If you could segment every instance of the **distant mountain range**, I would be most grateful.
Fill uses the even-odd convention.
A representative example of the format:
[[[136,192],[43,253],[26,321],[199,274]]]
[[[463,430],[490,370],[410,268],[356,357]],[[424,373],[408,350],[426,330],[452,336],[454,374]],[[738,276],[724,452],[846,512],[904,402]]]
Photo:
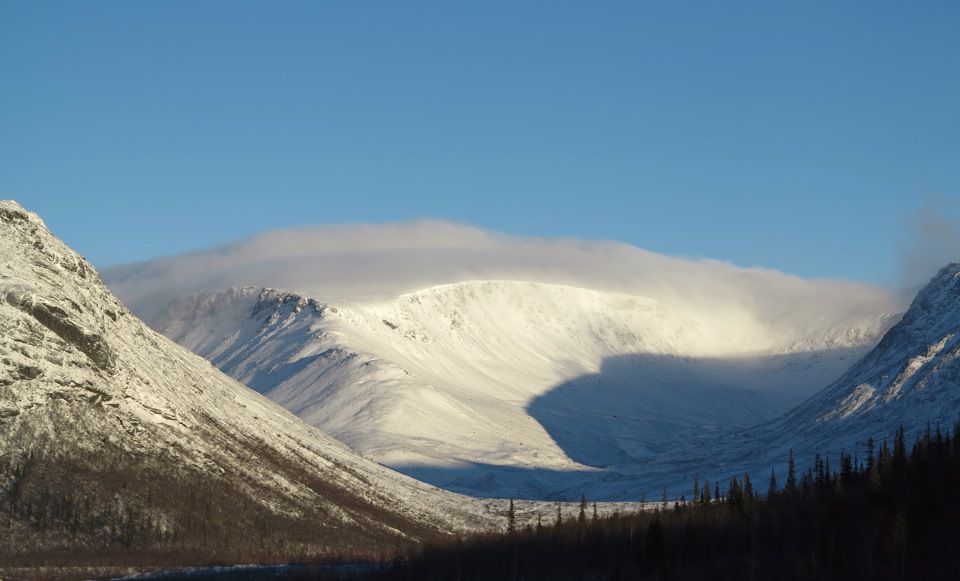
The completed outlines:
[[[388,298],[334,299],[261,287],[232,287],[199,291],[179,279],[166,288],[152,263],[109,270],[106,279],[121,291],[151,280],[157,287],[130,304],[151,314],[150,325],[288,410],[284,411],[146,327],[104,287],[94,269],[49,233],[40,219],[10,201],[0,204],[3,261],[0,265],[0,387],[0,465],[21,502],[54,493],[45,483],[64,482],[57,489],[93,490],[107,507],[116,498],[160,538],[187,517],[182,506],[159,490],[202,489],[237,500],[249,519],[274,519],[292,531],[321,515],[327,532],[310,546],[371,547],[397,535],[410,539],[489,526],[497,520],[481,497],[576,500],[584,492],[593,500],[653,498],[663,486],[678,495],[696,478],[722,481],[740,472],[783,472],[791,448],[801,468],[819,454],[863,449],[866,439],[889,437],[902,423],[910,437],[935,426],[951,427],[958,414],[956,355],[960,310],[957,262],[937,274],[902,315],[879,310],[875,294],[858,310],[855,299],[828,300],[832,285],[810,287],[761,272],[744,273],[752,290],[741,296],[732,285],[739,277],[724,270],[713,313],[700,300],[674,300],[662,289],[653,297],[539,281],[466,279]],[[760,288],[775,296],[753,308],[741,299]],[[27,519],[13,532],[24,540],[41,534]],[[131,486],[130,473],[151,475],[152,487]],[[794,314],[778,299],[804,297]],[[818,316],[811,297],[823,299],[825,313]],[[437,490],[432,485],[477,497],[472,499]],[[221,278],[208,260],[209,281]],[[69,470],[86,475],[82,481],[66,477]],[[92,488],[101,476],[112,484]]]
[[[912,433],[957,414],[953,400],[915,386],[949,384],[949,373],[941,376],[953,340],[933,331],[957,309],[951,302],[942,273],[929,284],[905,315],[877,310],[876,295],[865,291],[863,309],[850,309],[857,297],[829,298],[830,287],[779,286],[781,275],[744,270],[744,297],[768,288],[770,296],[753,303],[736,298],[737,274],[724,271],[717,279],[716,310],[704,309],[704,301],[674,300],[663,288],[647,296],[524,280],[466,280],[387,298],[333,299],[260,287],[236,287],[186,293],[164,307],[149,300],[150,324],[234,377],[372,459],[437,486],[477,496],[577,499],[583,491],[598,499],[635,500],[664,486],[680,491],[695,477],[726,478],[745,469],[767,473],[785,466],[788,449],[793,448],[802,467],[818,452],[826,454],[863,447],[866,438],[890,436],[903,421]],[[108,281],[122,292],[154,280],[153,297],[172,297],[155,275],[177,263],[169,259],[108,272]],[[234,280],[237,271],[218,277],[214,252],[201,254],[208,278]],[[793,313],[788,298],[822,296],[823,314],[804,299]],[[923,323],[915,323],[921,298],[926,310]],[[914,379],[898,381],[921,367]],[[852,290],[838,285],[838,295]]]

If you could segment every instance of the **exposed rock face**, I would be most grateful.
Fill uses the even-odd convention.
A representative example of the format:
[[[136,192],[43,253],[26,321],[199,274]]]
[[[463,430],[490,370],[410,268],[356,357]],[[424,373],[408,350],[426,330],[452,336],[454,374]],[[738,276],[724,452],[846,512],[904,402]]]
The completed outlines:
[[[10,305],[15,307],[31,316],[66,342],[88,356],[94,364],[104,371],[113,371],[116,366],[114,355],[100,334],[85,328],[71,318],[70,313],[55,305],[40,301],[27,293],[3,292],[3,299]],[[75,308],[80,309],[74,302]]]

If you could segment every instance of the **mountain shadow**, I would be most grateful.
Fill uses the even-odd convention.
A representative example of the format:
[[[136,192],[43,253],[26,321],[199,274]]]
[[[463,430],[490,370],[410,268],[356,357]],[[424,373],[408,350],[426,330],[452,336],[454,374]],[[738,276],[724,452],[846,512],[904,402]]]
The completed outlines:
[[[687,489],[696,477],[725,480],[748,469],[757,474],[768,474],[771,468],[784,475],[788,449],[768,451],[754,458],[748,451],[762,448],[770,423],[839,377],[847,366],[859,359],[864,349],[845,349],[749,358],[686,358],[639,354],[605,358],[598,373],[582,375],[560,384],[530,402],[526,411],[540,424],[574,463],[569,470],[466,462],[458,466],[405,465],[392,467],[417,479],[445,489],[477,497],[495,496],[531,500],[575,501],[583,494],[595,501],[658,501],[665,486],[672,497]]]
[[[781,415],[834,380],[862,354],[862,349],[847,348],[811,353],[739,358],[697,358],[639,354],[611,357],[604,360],[598,373],[580,376],[563,383],[531,401],[527,408],[528,413],[542,425],[562,450],[573,460],[583,465],[600,468],[653,460],[667,451],[676,449],[705,436],[745,429]]]

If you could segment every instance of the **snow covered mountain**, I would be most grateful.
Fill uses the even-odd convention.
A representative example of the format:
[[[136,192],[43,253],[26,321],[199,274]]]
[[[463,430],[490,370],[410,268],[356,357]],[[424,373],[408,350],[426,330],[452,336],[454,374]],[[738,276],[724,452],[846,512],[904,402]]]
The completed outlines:
[[[885,439],[890,440],[899,427],[903,426],[908,444],[929,429],[952,429],[960,417],[960,262],[955,262],[940,270],[916,296],[900,321],[885,334],[876,346],[840,377],[815,395],[776,419],[736,432],[725,434],[722,439],[702,437],[681,448],[671,450],[643,467],[644,474],[634,476],[644,482],[659,482],[674,490],[686,489],[695,476],[723,482],[746,471],[765,478],[773,468],[781,481],[786,472],[788,451],[793,449],[799,471],[812,465],[816,455],[834,460],[834,468],[841,452],[858,454],[862,460],[867,454],[867,439],[872,438],[877,446]],[[619,474],[617,478],[631,480],[630,474]]]
[[[95,269],[48,231],[40,218],[11,201],[0,201],[0,504],[10,516],[0,544],[0,553],[102,547],[188,547],[201,553],[206,546],[235,551],[243,542],[259,551],[368,551],[454,530],[466,530],[490,524],[476,501],[438,490],[366,460],[152,330],[130,313],[105,287]]]
[[[789,331],[760,322],[725,326],[648,298],[548,284],[508,281],[471,281],[435,287],[387,301],[344,301],[335,305],[272,289],[240,288],[184,296],[152,321],[156,329],[209,360],[220,369],[372,459],[438,486],[479,496],[556,497],[616,473],[621,466],[654,460],[658,455],[703,435],[744,428],[772,418],[836,377],[874,344],[895,318],[889,315],[859,316],[843,321],[813,321]],[[600,493],[607,498],[635,498],[636,481],[626,479]]]
[[[876,347],[833,384],[792,411],[775,424],[781,440],[795,440],[802,450],[823,452],[860,446],[871,436],[878,441],[893,434],[902,423],[908,438],[916,437],[929,426],[951,429],[960,418],[960,262],[954,262],[940,270],[916,296],[900,322],[885,335]]]

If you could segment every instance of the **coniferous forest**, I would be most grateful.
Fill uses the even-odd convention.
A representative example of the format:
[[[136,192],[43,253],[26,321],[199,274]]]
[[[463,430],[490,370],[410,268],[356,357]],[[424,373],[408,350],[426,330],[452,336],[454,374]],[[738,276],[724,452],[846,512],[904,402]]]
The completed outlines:
[[[549,525],[513,529],[513,514],[505,515],[504,533],[426,549],[368,578],[410,581],[496,579],[554,580],[573,579],[674,579],[678,580],[769,579],[957,579],[960,574],[960,428],[957,424],[951,433],[928,429],[922,437],[908,446],[901,427],[891,444],[868,442],[866,459],[843,455],[837,459],[816,458],[811,468],[797,475],[790,452],[790,468],[781,480],[767,474],[760,489],[748,474],[725,483],[691,482],[691,500],[663,501],[653,511],[597,517],[582,502],[580,513],[553,519]]]
[[[769,579],[957,579],[960,568],[960,422],[950,431],[929,428],[917,441],[907,443],[902,427],[889,441],[868,442],[865,454],[815,459],[810,469],[796,471],[791,451],[786,475],[742,476],[726,482],[691,481],[690,496],[662,500],[644,511],[599,515],[584,497],[577,512],[542,514],[537,525],[518,526],[512,510],[503,515],[502,531],[453,541],[443,540],[418,548],[392,544],[393,557],[385,565],[362,568],[366,579],[415,581],[454,580],[674,579],[678,580]],[[17,465],[15,478],[0,493],[0,510],[4,521],[18,520],[59,537],[80,535],[89,523],[75,515],[100,513],[78,511],[83,499],[37,494],[25,495],[19,482],[26,482],[27,465]],[[145,554],[129,541],[150,528],[131,517],[132,529],[114,526],[118,542],[110,544],[108,560],[116,564],[142,559]],[[259,556],[247,551],[243,562],[283,562],[281,552],[290,559],[289,551],[271,551],[243,521],[230,534],[260,542]],[[325,578],[342,574],[342,570],[309,565],[288,571],[290,577]],[[90,564],[92,555],[82,550],[67,561]],[[173,566],[183,548],[171,544],[172,553],[162,560]],[[193,564],[204,560],[201,542],[194,545],[200,553],[187,555]],[[302,530],[300,542],[310,544],[310,531]],[[300,563],[323,557],[301,555]],[[98,562],[108,555],[100,545]],[[196,511],[197,523],[203,523],[202,511]]]

